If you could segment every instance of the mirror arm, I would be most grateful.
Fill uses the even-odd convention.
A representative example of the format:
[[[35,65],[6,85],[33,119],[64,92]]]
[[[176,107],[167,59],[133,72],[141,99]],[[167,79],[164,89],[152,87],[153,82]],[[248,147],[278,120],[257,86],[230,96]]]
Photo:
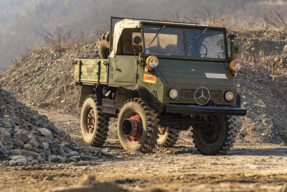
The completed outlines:
[[[234,60],[234,50],[235,52],[234,39],[238,36],[234,34],[230,34],[228,37],[230,38],[230,47],[231,45],[230,50],[231,48],[230,52],[231,50],[231,56],[230,54],[231,60]]]

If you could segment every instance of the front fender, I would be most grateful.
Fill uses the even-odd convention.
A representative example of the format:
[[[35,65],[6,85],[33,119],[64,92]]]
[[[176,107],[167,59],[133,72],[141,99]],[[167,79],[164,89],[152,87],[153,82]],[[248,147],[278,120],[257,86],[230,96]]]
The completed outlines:
[[[141,98],[142,101],[149,107],[159,113],[160,113],[164,110],[164,106],[153,103],[152,97],[150,92],[147,88],[142,85],[138,84],[131,84],[127,85],[124,85],[119,87],[116,94],[115,101],[115,108],[120,109],[122,105],[123,105],[125,101],[131,98]]]

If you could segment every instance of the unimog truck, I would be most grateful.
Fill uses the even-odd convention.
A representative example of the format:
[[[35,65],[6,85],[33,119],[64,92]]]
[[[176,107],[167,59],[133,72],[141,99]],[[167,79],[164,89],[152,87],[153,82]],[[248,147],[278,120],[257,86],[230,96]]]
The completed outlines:
[[[103,145],[107,137],[109,118],[114,117],[118,118],[117,131],[120,142],[124,149],[128,151],[139,151],[145,153],[150,152],[157,145],[161,147],[170,147],[174,145],[178,137],[179,130],[191,130],[194,143],[199,152],[207,155],[226,154],[238,133],[237,120],[234,116],[246,116],[246,109],[241,108],[241,101],[234,82],[234,78],[240,70],[242,64],[233,58],[236,51],[234,44],[235,35],[227,35],[226,28],[201,26],[195,24],[163,21],[155,20],[131,19],[112,17],[110,30],[99,38],[98,46],[100,59],[74,59],[74,80],[81,88],[81,94],[78,107],[82,107],[81,118],[81,130],[84,141],[90,145],[99,147]]]

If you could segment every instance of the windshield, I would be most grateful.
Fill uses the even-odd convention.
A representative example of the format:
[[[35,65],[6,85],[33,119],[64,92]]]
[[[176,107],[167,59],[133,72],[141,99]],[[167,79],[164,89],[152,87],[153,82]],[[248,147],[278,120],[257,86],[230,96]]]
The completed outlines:
[[[224,33],[222,32],[214,31],[210,31],[208,30],[204,32],[201,31],[203,30],[187,30],[186,32],[187,46],[187,54],[189,57],[193,57],[210,58],[225,59],[225,52]]]
[[[156,35],[162,27],[144,27],[145,49],[146,54],[164,55],[173,56],[186,56],[196,58],[205,58],[222,59],[226,59],[225,48],[225,41],[224,31],[213,31],[207,28],[203,29],[199,29],[185,30],[186,38],[184,38],[184,29],[172,29],[164,28],[156,37]],[[154,36],[156,38],[153,40]],[[187,49],[185,52],[185,48]]]
[[[160,31],[160,33],[158,33],[161,28],[159,27],[152,27],[154,28],[149,27],[145,27],[144,29],[145,47],[145,53],[148,54],[168,55],[177,56],[183,56],[185,55],[184,51],[184,47],[183,30],[177,29],[169,29],[165,28]],[[153,38],[156,37],[155,39]]]

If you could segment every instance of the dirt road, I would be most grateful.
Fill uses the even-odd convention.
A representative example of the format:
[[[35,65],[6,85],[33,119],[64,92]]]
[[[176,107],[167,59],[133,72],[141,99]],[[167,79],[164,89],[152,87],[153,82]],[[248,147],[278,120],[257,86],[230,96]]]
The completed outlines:
[[[87,175],[94,175],[97,181],[105,182],[103,181],[114,182],[125,189],[133,191],[231,191],[282,191],[287,190],[287,174],[287,147],[270,144],[258,145],[243,144],[237,145],[225,156],[205,156],[198,154],[193,145],[188,133],[183,132],[180,134],[182,138],[177,143],[176,147],[165,149],[155,149],[153,153],[147,154],[127,154],[121,147],[117,138],[115,130],[115,122],[111,122],[110,126],[111,132],[103,150],[112,154],[112,156],[104,156],[92,162],[88,162],[84,161],[79,163],[59,164],[37,165],[22,167],[0,167],[0,191],[48,191],[61,186],[70,186],[76,184]],[[37,109],[39,113],[48,116],[51,121],[60,129],[64,130],[77,140],[81,141],[79,126],[79,119],[76,117]]]

